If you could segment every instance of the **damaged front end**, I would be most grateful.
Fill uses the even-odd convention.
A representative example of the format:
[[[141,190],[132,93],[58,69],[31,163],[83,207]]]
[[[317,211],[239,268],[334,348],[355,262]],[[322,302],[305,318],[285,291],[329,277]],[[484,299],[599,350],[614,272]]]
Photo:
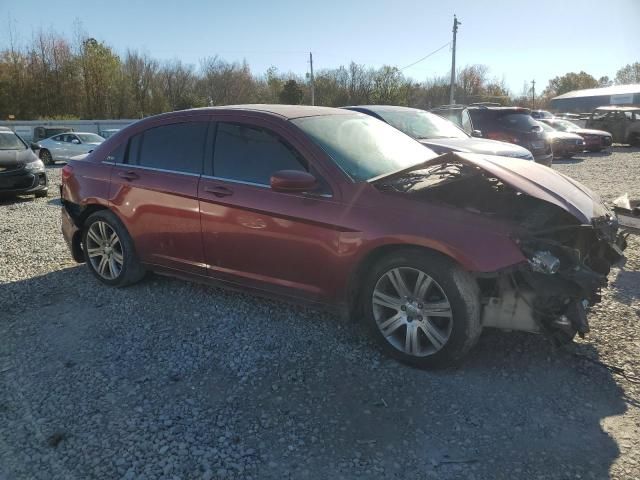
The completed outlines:
[[[498,157],[453,153],[443,155],[422,165],[376,180],[378,188],[403,192],[428,202],[461,209],[509,223],[512,227],[512,240],[519,246],[526,260],[503,271],[478,273],[483,302],[482,326],[543,333],[559,344],[569,341],[578,333],[581,337],[589,331],[586,311],[600,300],[600,291],[606,284],[611,267],[622,259],[626,244],[624,235],[620,232],[616,215],[605,206],[595,194],[582,185],[551,169],[533,163]]]
[[[513,237],[529,261],[510,272],[499,274],[496,279],[498,297],[489,296],[484,314],[484,325],[545,333],[560,344],[572,339],[577,332],[581,337],[589,331],[587,312],[589,307],[600,302],[600,290],[607,285],[607,279],[611,266],[621,261],[626,243],[624,237],[618,233],[616,216],[610,214],[593,220],[590,225],[578,224],[562,225],[547,229],[533,230],[521,229]],[[504,298],[521,310],[518,315],[510,315],[513,307],[505,304]],[[526,316],[521,315],[526,310]]]

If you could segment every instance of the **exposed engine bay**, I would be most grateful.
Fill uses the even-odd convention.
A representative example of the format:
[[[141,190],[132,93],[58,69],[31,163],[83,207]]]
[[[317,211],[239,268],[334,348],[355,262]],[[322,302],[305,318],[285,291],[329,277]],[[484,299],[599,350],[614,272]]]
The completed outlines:
[[[515,182],[527,183],[527,178],[507,175],[500,177],[476,164],[454,155],[438,157],[441,161],[385,179],[376,185],[379,189],[417,196],[427,202],[460,208],[476,214],[509,222],[513,227],[512,238],[528,260],[507,270],[479,276],[483,307],[483,326],[543,333],[559,344],[569,341],[578,333],[581,337],[589,331],[587,316],[588,309],[599,302],[601,289],[607,285],[607,277],[612,266],[621,260],[626,243],[624,230],[620,232],[616,215],[601,203],[594,194],[592,211],[599,216],[571,212],[571,205],[564,208],[562,195],[557,195],[557,202],[553,203],[524,192]],[[534,169],[545,168],[533,164],[532,172],[566,181],[570,194],[590,199],[568,179],[555,172],[541,172]],[[544,192],[545,184],[538,180],[535,186]]]

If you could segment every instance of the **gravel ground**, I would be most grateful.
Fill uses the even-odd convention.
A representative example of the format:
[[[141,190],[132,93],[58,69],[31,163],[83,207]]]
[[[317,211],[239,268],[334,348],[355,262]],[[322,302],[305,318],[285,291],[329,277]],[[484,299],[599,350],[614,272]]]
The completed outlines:
[[[540,336],[486,331],[462,368],[439,371],[417,371],[383,357],[363,335],[360,327],[323,312],[157,276],[124,290],[101,287],[84,266],[74,264],[61,237],[57,193],[54,187],[48,198],[0,202],[0,479],[129,479],[298,478],[499,479],[640,478],[640,385],[583,357],[624,368],[626,374],[640,376],[640,240],[631,240],[625,266],[611,273],[612,284],[590,316],[592,333],[572,346],[556,350]],[[640,149],[616,147],[612,153],[585,155],[556,167],[610,199],[625,191],[640,199]],[[60,166],[48,169],[52,185],[59,184]]]

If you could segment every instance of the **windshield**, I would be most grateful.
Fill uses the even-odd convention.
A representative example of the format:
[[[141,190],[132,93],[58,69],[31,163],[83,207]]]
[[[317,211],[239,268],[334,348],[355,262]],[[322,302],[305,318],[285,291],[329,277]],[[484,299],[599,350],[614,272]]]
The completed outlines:
[[[571,131],[576,130],[581,128],[577,125],[569,121],[565,120],[556,120],[558,121],[554,122],[554,127],[559,130],[564,131]]]
[[[508,128],[517,130],[522,131],[530,131],[533,129],[537,129],[539,123],[531,117],[531,115],[523,113],[508,113],[510,114],[498,115],[498,122]]]
[[[10,131],[0,131],[0,150],[25,150],[28,148],[24,143],[14,132]]]
[[[84,143],[100,143],[104,141],[104,138],[98,135],[89,133],[79,133],[75,135]]]
[[[375,112],[391,125],[412,137],[418,139],[451,138],[469,138],[466,134],[451,122],[441,117],[427,112],[416,110],[397,110],[395,111],[377,111]]]
[[[543,122],[538,122],[538,125],[546,132],[555,132],[556,130],[554,128],[547,124]]]
[[[299,118],[292,121],[317,143],[350,178],[356,181],[365,181],[375,177],[413,166],[437,156],[435,153],[393,127],[372,117],[362,114],[352,115],[330,115]]]

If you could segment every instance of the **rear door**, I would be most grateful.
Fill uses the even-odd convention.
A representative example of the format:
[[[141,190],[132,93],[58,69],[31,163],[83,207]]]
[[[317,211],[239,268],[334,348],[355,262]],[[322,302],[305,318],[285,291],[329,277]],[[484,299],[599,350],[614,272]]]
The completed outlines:
[[[113,154],[114,165],[111,176],[110,198],[113,206],[134,239],[138,253],[144,263],[193,274],[207,274],[201,241],[199,208],[197,195],[209,128],[208,116],[204,117],[175,120],[155,126],[133,136],[121,148],[122,159]]]
[[[308,300],[325,301],[331,294],[331,265],[335,258],[333,252],[339,243],[339,232],[330,221],[338,218],[341,211],[336,189],[332,187],[304,150],[304,144],[297,143],[294,136],[286,129],[260,119],[249,121],[243,120],[217,122],[213,162],[208,173],[201,181],[199,191],[203,241],[206,259],[211,276],[231,282],[294,297],[301,297]],[[283,169],[309,171],[319,180],[319,187],[311,193],[280,193],[270,189],[270,175]]]

